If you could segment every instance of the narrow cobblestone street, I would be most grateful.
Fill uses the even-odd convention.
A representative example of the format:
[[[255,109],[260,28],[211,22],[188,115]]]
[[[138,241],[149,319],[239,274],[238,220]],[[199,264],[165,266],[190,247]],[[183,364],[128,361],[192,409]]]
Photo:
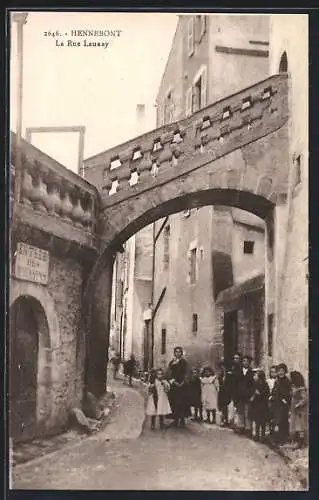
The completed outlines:
[[[12,474],[13,489],[36,489],[147,490],[269,490],[277,491],[301,489],[300,484],[282,458],[265,446],[236,435],[230,430],[204,424],[189,423],[186,429],[174,429],[170,427],[164,430],[151,431],[147,420],[143,426],[144,414],[144,400],[138,390],[126,387],[119,381],[112,386],[119,396],[119,404],[115,411],[111,422],[104,431],[66,448],[30,462],[14,467]]]

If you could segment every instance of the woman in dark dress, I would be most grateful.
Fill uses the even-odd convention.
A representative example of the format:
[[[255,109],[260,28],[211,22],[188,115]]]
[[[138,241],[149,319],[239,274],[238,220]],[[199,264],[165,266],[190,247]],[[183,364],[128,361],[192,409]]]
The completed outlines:
[[[288,369],[286,364],[282,363],[277,366],[277,377],[271,395],[271,401],[273,405],[274,413],[274,437],[277,444],[284,444],[287,442],[289,435],[289,411],[291,400],[291,384],[287,376]]]
[[[183,356],[183,349],[180,347],[175,347],[174,352],[174,358],[170,362],[168,368],[168,375],[171,387],[170,394],[170,399],[174,420],[174,425],[184,427],[185,425],[185,419],[188,415],[188,401],[187,384],[188,364]]]

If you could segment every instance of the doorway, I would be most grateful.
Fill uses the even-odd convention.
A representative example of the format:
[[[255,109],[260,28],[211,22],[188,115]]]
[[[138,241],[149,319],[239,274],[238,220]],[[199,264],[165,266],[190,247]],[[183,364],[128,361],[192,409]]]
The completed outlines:
[[[20,296],[12,305],[10,309],[9,338],[9,354],[10,358],[9,389],[10,435],[14,441],[23,441],[31,439],[35,437],[37,428],[37,397],[38,375],[39,343],[39,330],[46,328],[47,331],[42,333],[48,333],[48,328],[44,311],[39,302],[35,299],[29,296]]]
[[[224,344],[224,360],[227,365],[231,365],[232,359],[234,354],[238,348],[238,312],[236,309],[235,311],[225,312],[224,315],[224,336],[223,340]]]

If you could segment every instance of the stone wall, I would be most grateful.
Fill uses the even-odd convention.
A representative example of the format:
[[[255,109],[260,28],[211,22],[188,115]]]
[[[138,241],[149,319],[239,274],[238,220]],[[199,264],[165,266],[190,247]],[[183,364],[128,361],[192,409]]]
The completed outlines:
[[[307,378],[308,372],[308,210],[308,66],[308,15],[273,15],[271,19],[270,54],[270,73],[279,73],[281,58],[286,51],[289,81],[289,191],[286,210],[276,210],[276,217],[278,224],[276,245],[281,258],[277,263],[276,276],[276,301],[278,313],[278,321],[275,328],[274,349],[275,362],[285,361],[291,369],[301,370]]]
[[[39,352],[38,395],[38,407],[47,408],[47,414],[38,414],[38,419],[44,422],[45,431],[59,430],[67,423],[69,410],[75,406],[81,406],[84,386],[85,334],[82,315],[83,265],[74,258],[62,258],[50,254],[49,281],[48,286],[12,279],[10,293],[12,302],[21,295],[33,296],[42,306],[48,323],[49,337],[48,347],[41,338],[42,332],[39,332]],[[48,386],[49,392],[43,390],[42,383]],[[42,402],[40,397],[49,398],[49,402]],[[42,371],[49,369],[46,374]],[[9,333],[14,336],[14,331]]]

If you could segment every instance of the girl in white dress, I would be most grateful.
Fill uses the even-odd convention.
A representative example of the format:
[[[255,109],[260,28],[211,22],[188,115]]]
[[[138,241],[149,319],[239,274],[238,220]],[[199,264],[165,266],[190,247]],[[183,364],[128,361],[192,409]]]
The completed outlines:
[[[202,400],[203,410],[205,410],[207,418],[206,421],[207,423],[216,424],[216,415],[218,404],[218,379],[213,370],[209,367],[205,367],[200,378],[201,382],[202,394]]]
[[[159,369],[150,376],[148,391],[149,389],[149,395],[146,406],[146,415],[151,416],[151,429],[155,429],[156,416],[159,416],[160,429],[164,429],[164,416],[172,413],[170,405],[167,394],[170,389],[170,385],[167,380],[164,379],[164,373],[162,369]]]

